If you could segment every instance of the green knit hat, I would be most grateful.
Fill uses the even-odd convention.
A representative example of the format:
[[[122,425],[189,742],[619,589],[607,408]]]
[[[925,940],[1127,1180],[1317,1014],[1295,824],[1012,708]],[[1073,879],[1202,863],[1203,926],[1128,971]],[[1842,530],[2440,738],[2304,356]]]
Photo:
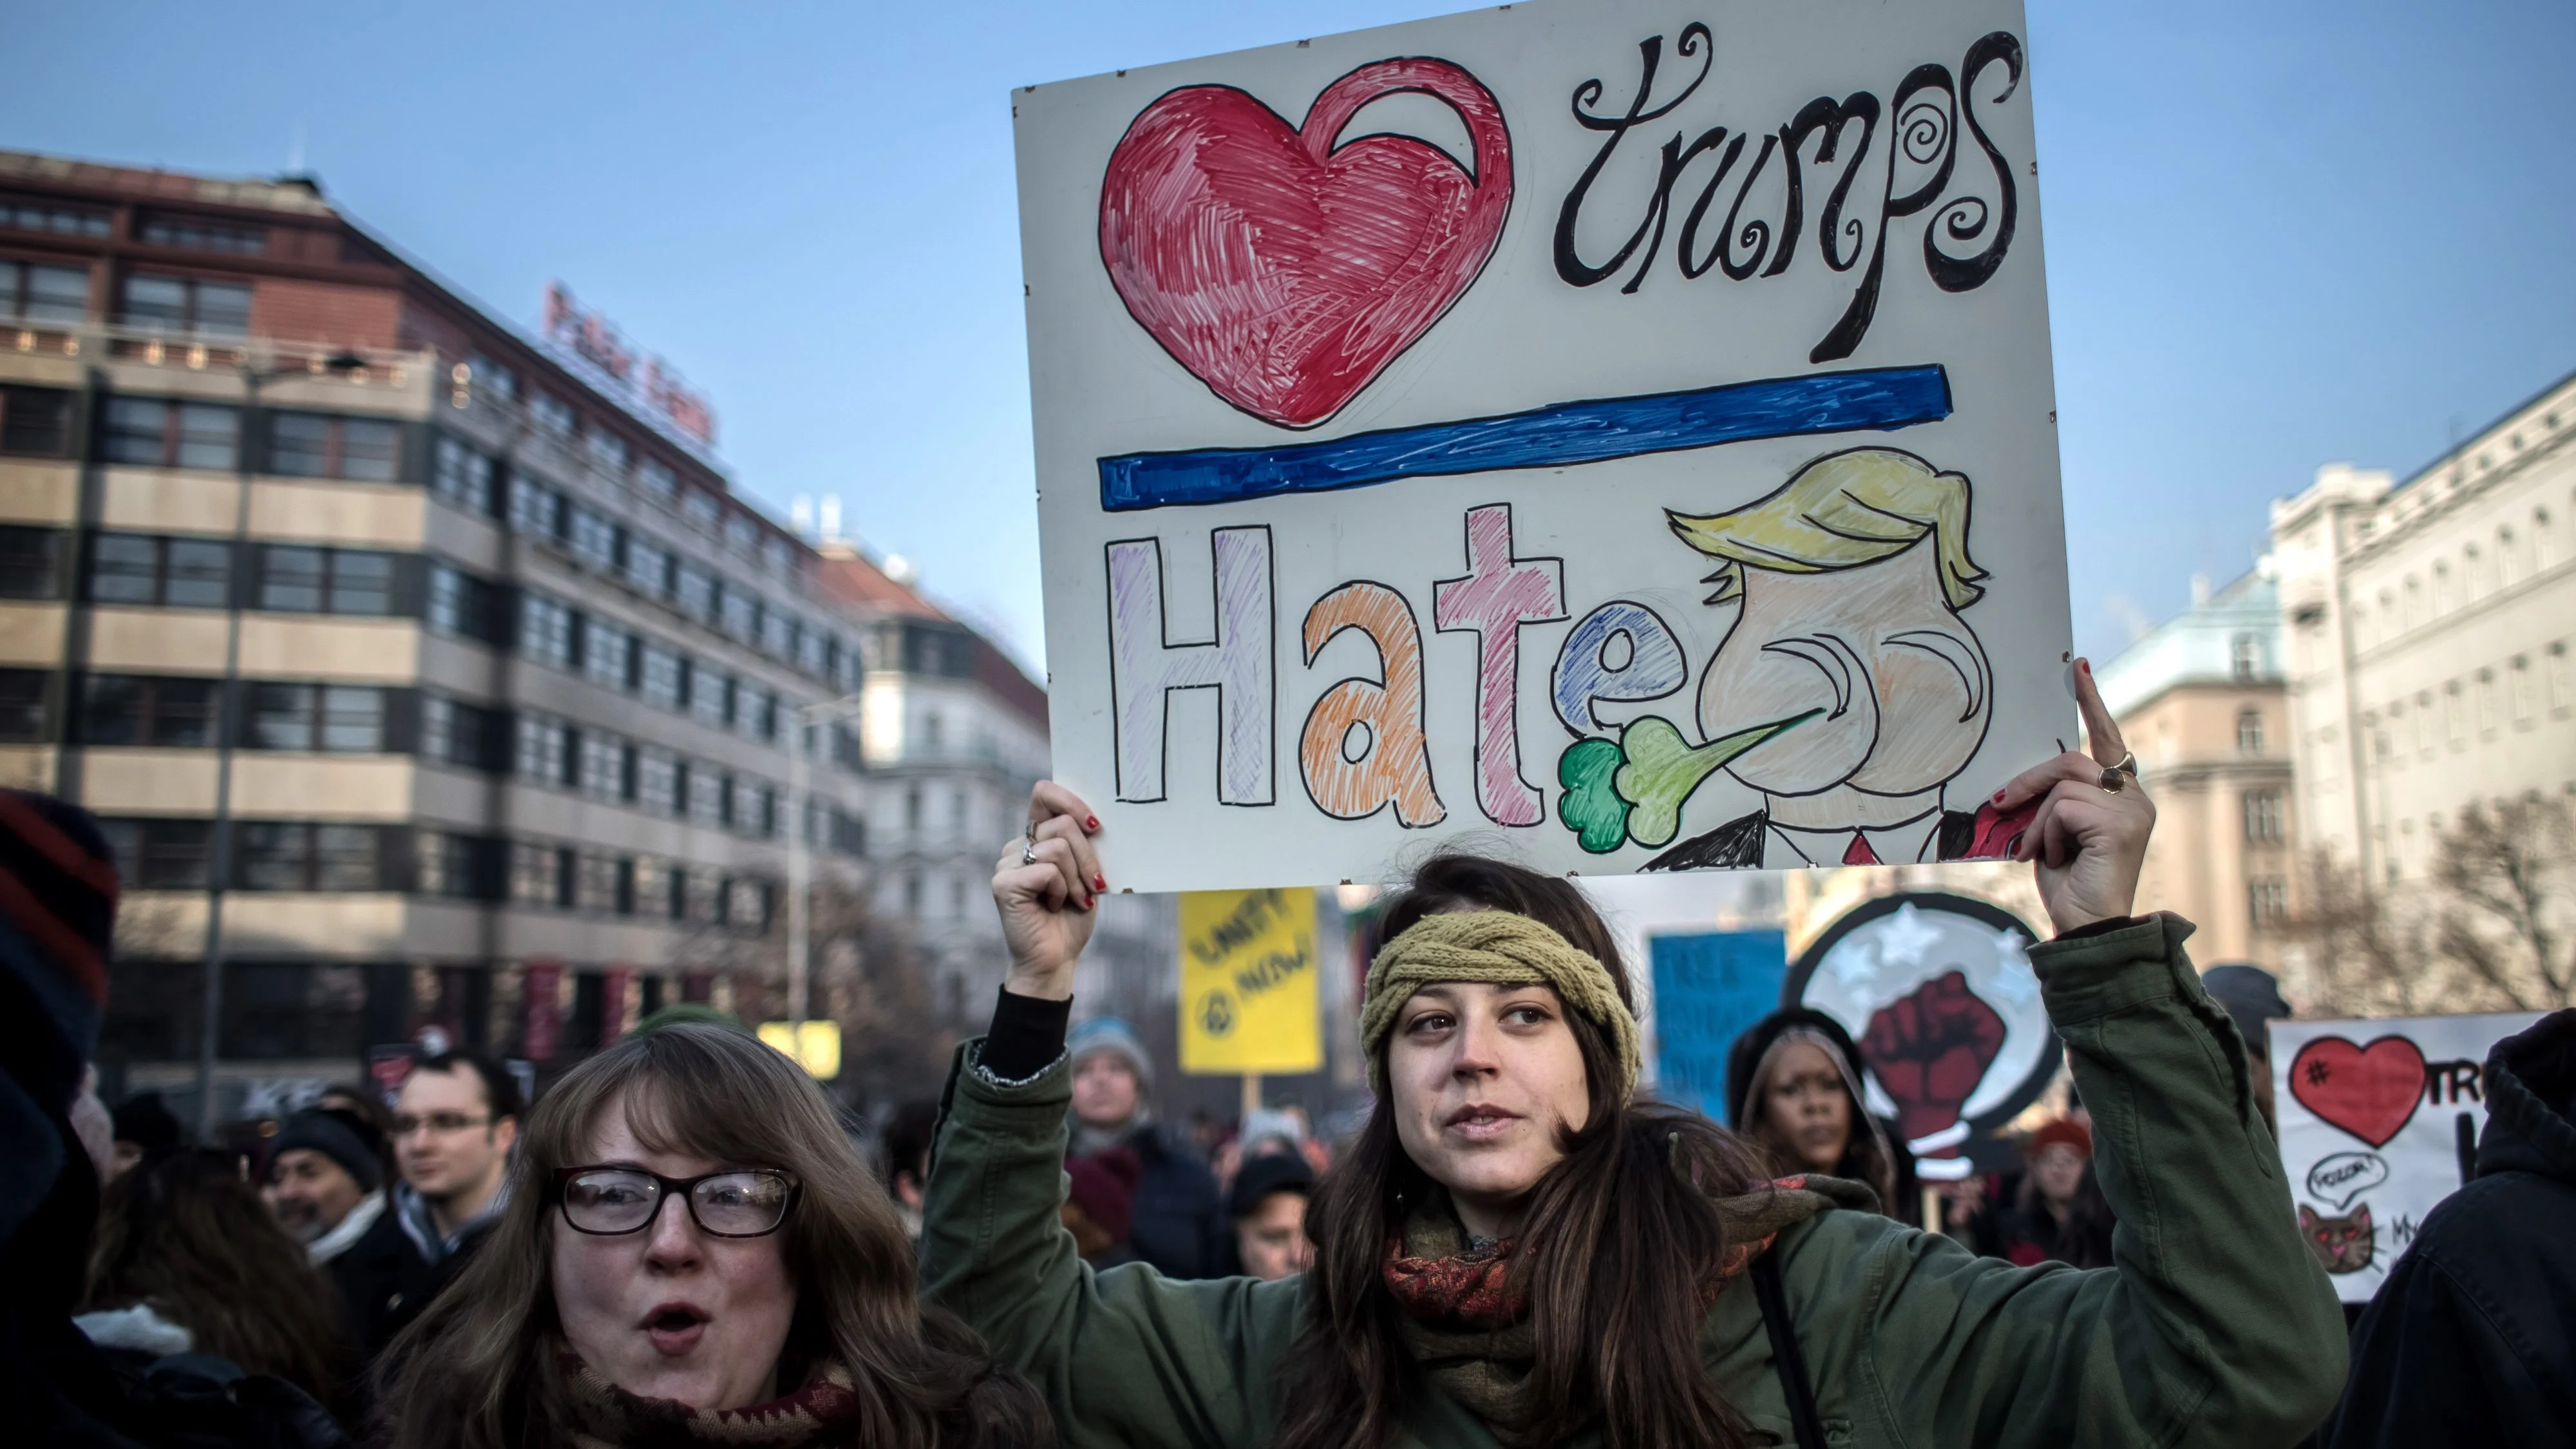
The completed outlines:
[[[1385,1090],[1379,1052],[1404,1002],[1426,984],[1460,981],[1506,985],[1547,984],[1571,1007],[1609,1035],[1618,1056],[1622,1100],[1632,1097],[1643,1060],[1637,1023],[1621,998],[1611,967],[1571,944],[1560,933],[1529,917],[1498,910],[1430,914],[1386,943],[1373,960],[1365,981],[1359,1034],[1374,1088]]]

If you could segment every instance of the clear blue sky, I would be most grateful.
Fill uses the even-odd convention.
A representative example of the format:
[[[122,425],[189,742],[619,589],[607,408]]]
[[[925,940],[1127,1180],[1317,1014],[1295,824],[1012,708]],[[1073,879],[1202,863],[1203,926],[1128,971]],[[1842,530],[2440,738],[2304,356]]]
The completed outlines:
[[[1317,0],[1304,6],[1066,0],[1030,5],[207,3],[9,5],[0,20],[0,145],[226,174],[275,174],[300,150],[338,203],[504,315],[532,322],[546,279],[558,276],[712,396],[739,482],[782,512],[793,494],[841,492],[856,532],[919,563],[928,588],[1037,656],[1039,599],[1007,88],[1457,9],[1419,0]],[[2105,3],[2033,0],[2031,25],[2078,647],[2107,655],[2127,640],[2126,620],[2178,611],[2196,570],[2222,579],[2246,567],[2264,534],[2266,507],[2330,459],[2411,471],[2475,426],[2576,366],[2576,84],[2576,9],[2559,0]]]

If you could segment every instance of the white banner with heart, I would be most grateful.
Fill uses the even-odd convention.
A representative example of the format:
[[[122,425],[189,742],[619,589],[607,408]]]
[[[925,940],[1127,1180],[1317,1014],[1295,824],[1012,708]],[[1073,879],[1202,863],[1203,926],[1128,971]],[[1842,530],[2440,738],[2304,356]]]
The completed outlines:
[[[1194,889],[1386,878],[1431,842],[1474,830],[1542,868],[1584,873],[1885,863],[2000,855],[2023,823],[1984,804],[2009,775],[2073,739],[2063,533],[2023,15],[2015,0],[1911,6],[1547,1],[1015,91],[1055,772],[1098,810],[1113,889]]]

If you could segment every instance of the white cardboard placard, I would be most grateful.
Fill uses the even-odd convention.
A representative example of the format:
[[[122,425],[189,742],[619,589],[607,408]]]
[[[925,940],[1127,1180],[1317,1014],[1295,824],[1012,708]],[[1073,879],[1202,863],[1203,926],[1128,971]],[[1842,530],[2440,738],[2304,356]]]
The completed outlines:
[[[2373,1020],[2274,1021],[2269,1028],[2280,1151],[2305,1240],[2326,1266],[2343,1302],[2367,1302],[2436,1204],[2462,1186],[2460,1154],[2464,1134],[2471,1145],[2485,1128],[2484,1063],[2494,1044],[2533,1025],[2538,1012]]]
[[[1113,886],[1154,891],[1386,877],[1429,841],[1474,829],[1542,868],[1589,873],[1952,858],[1999,851],[2012,827],[1977,808],[2006,778],[2073,738],[2062,664],[2070,633],[2026,45],[2016,0],[1908,6],[1550,0],[1015,91],[1056,775],[1098,809]]]

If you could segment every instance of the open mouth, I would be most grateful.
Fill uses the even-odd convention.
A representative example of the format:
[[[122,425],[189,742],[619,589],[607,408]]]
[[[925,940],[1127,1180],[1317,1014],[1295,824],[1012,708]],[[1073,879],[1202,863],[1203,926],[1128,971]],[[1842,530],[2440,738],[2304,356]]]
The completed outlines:
[[[642,1325],[658,1351],[666,1355],[675,1356],[690,1352],[702,1337],[708,1316],[691,1304],[674,1303],[660,1306],[645,1318]]]

